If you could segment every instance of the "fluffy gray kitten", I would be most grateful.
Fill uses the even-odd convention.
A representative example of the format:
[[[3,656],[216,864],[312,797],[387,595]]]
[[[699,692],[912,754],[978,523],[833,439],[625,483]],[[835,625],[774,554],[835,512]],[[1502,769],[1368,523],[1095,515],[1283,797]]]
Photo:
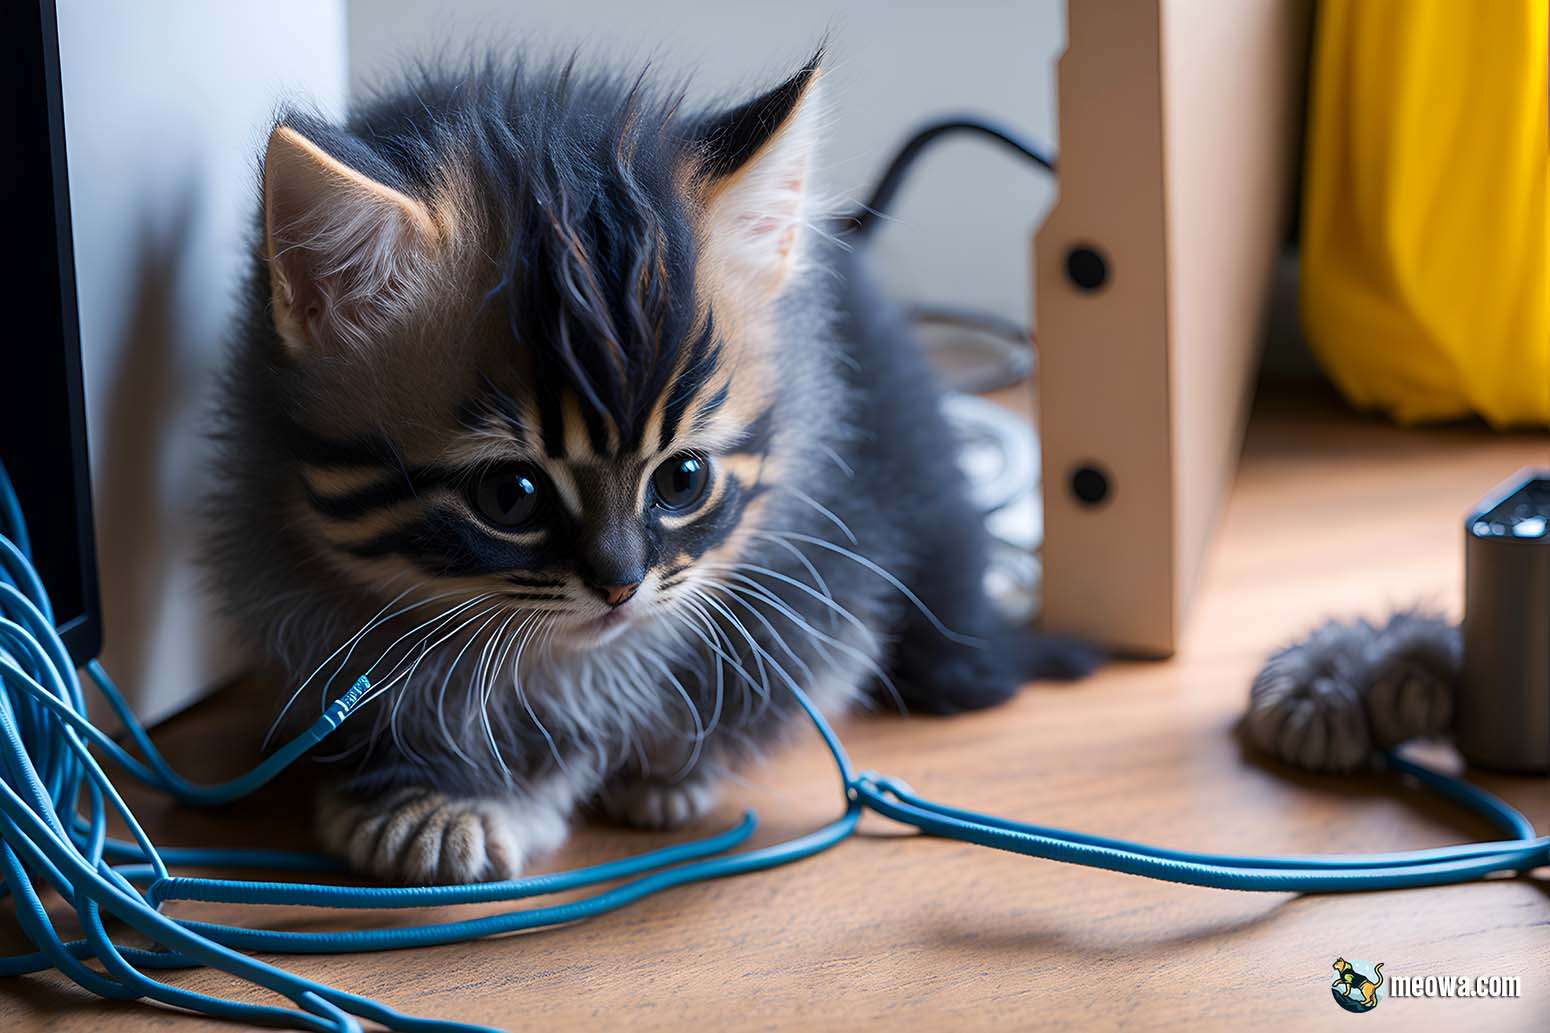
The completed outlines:
[[[792,725],[795,684],[833,711],[868,699],[937,714],[999,703],[1031,674],[1072,675],[1089,661],[1084,651],[1004,627],[984,594],[985,531],[968,498],[931,374],[901,315],[874,292],[857,257],[815,226],[811,187],[822,75],[817,57],[774,90],[723,110],[695,113],[642,80],[503,64],[419,77],[357,110],[343,126],[291,112],[276,123],[263,162],[262,219],[246,313],[229,375],[212,557],[232,610],[294,689],[282,714],[300,722],[366,673],[374,700],[347,723],[318,819],[323,843],[365,872],[410,883],[508,878],[563,839],[574,812],[588,804],[640,826],[676,827],[711,807],[723,772]]]

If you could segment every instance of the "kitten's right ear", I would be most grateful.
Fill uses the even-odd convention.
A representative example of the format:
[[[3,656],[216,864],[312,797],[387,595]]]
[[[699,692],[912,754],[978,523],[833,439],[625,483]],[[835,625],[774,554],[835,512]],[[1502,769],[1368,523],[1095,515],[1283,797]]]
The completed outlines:
[[[389,328],[418,298],[442,244],[443,232],[425,204],[346,165],[290,126],[281,124],[270,133],[264,165],[263,182],[266,256],[269,266],[275,329],[294,354],[362,345]]]
[[[798,261],[810,216],[812,167],[822,109],[818,98],[823,52],[822,48],[795,74],[774,89],[735,108],[701,121],[694,133],[700,159],[697,182],[703,210],[704,260],[746,297],[763,300],[777,293]]]

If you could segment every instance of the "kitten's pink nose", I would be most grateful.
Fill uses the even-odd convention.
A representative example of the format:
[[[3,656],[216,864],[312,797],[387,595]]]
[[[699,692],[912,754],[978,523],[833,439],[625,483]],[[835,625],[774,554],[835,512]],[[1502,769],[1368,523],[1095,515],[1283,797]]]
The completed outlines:
[[[639,587],[639,582],[626,584],[593,586],[595,590],[599,593],[610,607],[617,607],[625,603],[635,594]]]

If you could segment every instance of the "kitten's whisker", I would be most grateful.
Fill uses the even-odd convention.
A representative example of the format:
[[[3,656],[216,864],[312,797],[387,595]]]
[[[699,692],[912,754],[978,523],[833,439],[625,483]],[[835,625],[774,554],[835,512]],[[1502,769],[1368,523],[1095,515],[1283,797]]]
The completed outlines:
[[[728,610],[716,603],[717,608],[744,636],[757,659],[762,657],[761,671],[765,670],[765,662],[794,693],[801,691],[797,683],[785,669],[783,665],[750,634],[740,620]],[[766,629],[779,641],[783,642],[773,628],[753,607],[744,605],[751,612],[760,617]],[[761,711],[771,703],[772,699],[767,685],[766,692],[761,701],[760,707]],[[712,602],[712,597],[706,594],[706,602]],[[727,586],[714,586],[724,588]]]
[[[759,585],[739,572],[746,570],[776,579],[797,589],[812,597],[827,608],[834,614],[843,618],[856,629],[865,633],[871,630],[849,610],[833,599],[832,595],[821,593],[798,580],[762,565],[746,563],[734,564],[706,564],[707,568],[719,569],[743,578],[747,583]]]
[[[763,651],[759,647],[751,634],[738,618],[705,590],[702,585],[693,586],[695,597],[718,614],[731,625],[748,644],[753,653],[760,680],[759,686],[752,686],[759,698],[767,700],[770,695],[768,673],[765,667]]]
[[[527,701],[521,685],[520,663],[522,654],[529,641],[535,637],[550,617],[538,611],[529,611],[517,628],[494,654],[484,688],[481,707],[488,716],[491,701],[501,686],[501,680],[510,675],[512,683],[525,705]],[[541,727],[541,722],[536,722],[546,741],[553,741],[546,729]],[[509,666],[507,660],[509,656],[513,658]],[[504,717],[504,708],[499,713]]]
[[[388,732],[397,750],[413,762],[424,764],[424,758],[405,742],[399,731],[398,718],[401,706],[411,687],[414,673],[425,653],[422,640],[419,658],[404,672],[401,687],[393,694],[387,720]]]
[[[730,663],[734,669],[753,690],[758,691],[759,686],[739,660],[720,647],[720,643],[725,641],[729,648],[733,648],[720,627],[697,600],[685,599],[683,604],[715,638],[707,638],[703,632],[697,632],[702,641],[718,656],[718,672],[723,663]],[[685,622],[692,630],[696,630],[693,624]]]
[[[823,640],[834,641],[811,627],[803,620],[771,589],[732,569],[727,569],[723,575],[726,579],[736,579],[740,584],[724,583],[722,587],[772,605],[777,612],[809,635],[814,646],[825,661],[833,664],[834,658]]]
[[[530,611],[494,654],[484,685],[481,701],[481,709],[487,730],[492,728],[490,720],[490,704],[500,686],[500,682],[509,674],[514,685],[525,702],[520,685],[520,659],[523,649],[545,619],[544,615],[536,611]],[[504,733],[510,730],[503,707],[500,713]],[[509,780],[510,772],[500,753],[502,761],[502,768]],[[516,656],[508,668],[507,658],[513,655],[514,650]],[[540,729],[546,740],[551,741],[546,729]]]
[[[844,534],[851,544],[859,547],[859,541],[846,522],[831,510],[823,505],[810,495],[792,485],[786,484],[781,487],[794,497],[808,505],[830,521]]]
[[[775,607],[776,611],[813,637],[817,643],[832,645],[843,648],[852,648],[848,644],[813,627],[783,599],[766,586],[734,570],[728,570],[725,576],[737,580],[738,584],[724,584],[724,588],[760,599]],[[854,625],[864,633],[867,629],[857,620]]]
[[[709,645],[717,655],[716,707],[711,724],[713,728],[719,721],[723,706],[724,665],[729,662],[737,674],[757,693],[758,687],[738,657],[731,656],[726,650],[736,650],[729,637],[698,601],[689,600],[690,612],[710,634]],[[720,648],[724,641],[726,649]]]
[[[855,246],[851,243],[822,228],[822,220],[806,220],[803,224],[807,230],[823,238],[840,250],[849,253],[855,250]]]
[[[682,637],[677,635],[678,626],[685,628],[716,655],[715,666],[715,693],[712,714],[705,724],[705,733],[707,737],[719,724],[724,702],[724,692],[725,668],[724,655],[716,642],[694,623],[694,619],[703,620],[697,611],[690,610],[689,615],[676,611],[668,612],[675,622],[673,628],[677,642],[683,643]],[[685,609],[689,608],[685,600]]]
[[[711,582],[711,587],[719,589],[727,593],[727,600],[740,606],[749,612],[769,634],[777,645],[799,669],[806,682],[810,685],[815,681],[812,669],[775,629],[761,610],[737,593],[733,586]]]
[[[475,760],[463,750],[447,725],[445,714],[445,701],[452,677],[463,657],[490,625],[501,616],[504,609],[504,605],[498,602],[470,620],[470,623],[483,617],[483,622],[469,637],[468,641],[461,646],[441,680],[437,694],[436,711],[436,720],[443,739],[457,755],[470,766],[477,766]]]
[[[907,709],[889,673],[881,667],[876,657],[853,645],[828,635],[815,628],[768,588],[743,576],[733,573],[748,586],[713,583],[715,587],[725,591],[746,595],[774,606],[778,613],[814,640],[814,644],[831,664],[834,660],[824,643],[828,643],[855,658],[885,686],[901,712],[907,714]],[[737,596],[729,596],[759,617],[765,627],[785,651],[797,659],[784,637],[771,626],[757,609]],[[869,636],[870,631],[857,621],[857,628]],[[810,683],[813,677],[804,664]]]
[[[329,689],[340,672],[346,668],[359,644],[371,632],[404,614],[439,601],[455,596],[464,590],[456,590],[435,595],[403,607],[384,617],[376,617],[353,636],[344,655],[335,670],[324,684],[321,696],[321,705],[326,707]],[[369,676],[380,662],[407,638],[413,636],[416,632],[439,619],[439,615],[402,635],[392,643],[364,673]],[[291,705],[300,693],[298,688],[269,729],[266,740],[273,735]]]
[[[672,778],[679,779],[694,767],[702,753],[705,736],[705,728],[702,718],[688,693],[669,665],[663,661],[653,653],[646,652],[642,655],[650,661],[673,686],[686,706],[693,725],[693,745],[688,758]]]
[[[481,652],[475,671],[473,686],[478,695],[477,711],[489,750],[501,767],[505,778],[509,781],[510,773],[495,739],[488,712],[488,702],[490,694],[491,660],[495,651],[504,647],[506,630],[519,615],[521,611],[514,611],[502,623]],[[523,625],[519,625],[518,632],[534,617],[531,613],[523,618]],[[470,701],[474,700],[472,691]]]
[[[801,692],[801,687],[797,685],[797,680],[787,673],[779,660],[770,655],[770,651],[763,647],[735,615],[707,592],[704,599],[723,617],[731,622],[746,639],[756,658],[763,658],[760,667],[762,673],[764,669],[764,661],[785,682],[787,687],[795,692]],[[784,641],[760,612],[747,603],[742,603],[743,608],[759,618],[768,632],[784,645]],[[728,587],[715,582],[707,582],[708,587],[726,589]],[[764,704],[770,704],[769,688],[766,683],[766,695],[764,695]],[[739,599],[735,596],[730,596],[726,599]],[[807,672],[810,677],[813,672]]]
[[[717,655],[715,666],[715,688],[713,708],[709,719],[706,723],[706,734],[709,735],[719,724],[724,704],[725,662],[722,652],[716,643],[707,638],[707,643]],[[680,617],[686,627],[694,628],[693,622],[687,618]]]
[[[519,699],[529,718],[543,737],[551,753],[562,772],[569,774],[569,769],[559,750],[553,737],[540,718],[531,704],[522,683],[521,661],[523,650],[532,634],[525,637],[518,646],[512,664],[513,683]],[[545,630],[555,622],[554,616],[547,616],[540,619],[538,631]]]
[[[533,645],[534,653],[533,661],[536,665],[544,658],[554,656],[553,642],[561,625],[560,617],[567,611],[560,611],[551,614],[540,630]],[[597,741],[595,733],[591,738],[591,745],[600,757],[597,767],[601,769],[609,766],[606,760],[607,748]],[[628,747],[629,731],[629,723],[625,722],[621,725]],[[571,732],[575,739],[583,739],[586,729],[580,734],[572,727]],[[563,711],[564,701],[555,706]],[[534,721],[541,726],[535,713],[533,717]],[[563,684],[561,688],[563,694],[564,688]]]
[[[811,561],[802,551],[792,544],[781,539],[764,536],[755,530],[754,534],[788,551],[805,569],[813,579],[815,584],[827,600],[838,605],[825,580]],[[830,613],[829,618],[832,627],[835,614]]]
[[[386,673],[372,682],[369,691],[357,706],[373,701],[386,694],[390,688],[408,680],[425,654],[424,647],[431,637],[455,619],[457,615],[472,606],[476,606],[481,600],[477,598],[457,605],[423,623],[420,628],[435,624],[410,646]],[[384,653],[376,663],[382,662],[388,654]],[[411,631],[405,637],[415,632]]]
[[[826,444],[820,443],[817,447],[833,461],[847,478],[852,480],[856,477],[854,468],[831,447]]]
[[[358,701],[354,709],[358,711],[367,705],[388,694],[404,677],[404,673],[402,672],[374,685],[372,690]]]
[[[379,714],[375,720],[372,735],[379,735],[385,723],[396,747],[402,751],[410,752],[398,732],[397,717],[414,673],[428,651],[426,644],[435,635],[449,624],[455,621],[458,615],[488,598],[484,596],[465,601],[423,623],[416,629],[400,637],[399,641],[424,629],[414,643],[408,646],[385,675],[379,677],[362,703],[369,702],[386,695],[395,687],[399,688],[386,715]],[[397,642],[372,665],[372,670],[390,655],[396,646]]]
[[[550,655],[554,636],[559,624],[558,618],[564,614],[570,612],[569,610],[548,611],[551,617],[541,631],[536,642],[534,653],[535,662],[542,657]]]
[[[378,665],[387,658],[398,645],[423,630],[425,633],[412,645],[406,648],[404,655],[397,660],[384,678],[390,677],[409,660],[415,649],[461,613],[472,607],[493,597],[493,593],[486,593],[454,605],[400,636],[394,641],[363,674],[369,678]]]
[[[766,588],[741,575],[733,575],[754,588],[750,589],[727,585],[734,591],[748,592],[766,600],[798,628],[816,640],[838,649],[860,661],[864,666],[887,690],[901,714],[907,716],[907,707],[890,674],[880,663],[877,657],[852,644],[833,637],[815,628],[784,602]],[[870,638],[871,632],[860,621],[852,618],[857,628]],[[826,656],[832,657],[825,648]]]
[[[740,696],[740,711],[745,719],[750,712],[751,706],[750,699],[764,699],[768,693],[768,677],[762,666],[762,659],[755,654],[754,658],[760,672],[760,680],[755,682],[742,662],[741,652],[733,641],[730,633],[717,620],[707,603],[707,593],[694,583],[686,586],[685,604],[694,608],[695,612],[701,614],[719,641],[725,641],[727,649],[732,652],[727,657],[752,691],[752,695]]]
[[[352,636],[333,650],[293,692],[270,727],[263,741],[262,748],[267,748],[275,732],[291,707],[317,675],[347,648],[353,653],[353,648],[360,640],[380,623],[394,618],[383,618],[384,613],[421,583],[406,588],[391,599]],[[350,660],[348,654],[341,662],[341,667]],[[327,707],[326,688],[322,706]]]
[[[428,655],[486,614],[499,609],[501,603],[497,602],[478,610],[473,616],[457,622],[453,629],[427,644],[428,637],[422,639],[417,658],[404,677],[404,688],[408,688],[418,667]],[[402,741],[397,730],[397,722],[400,708],[407,692],[401,691],[395,695],[389,718],[389,729],[396,745],[413,759],[423,762],[424,758]],[[437,627],[438,632],[454,621],[450,619]]]
[[[896,576],[868,558],[822,538],[797,532],[765,531],[761,533],[804,541],[847,558],[869,570],[886,581],[906,597],[940,634],[959,644],[981,647],[986,645],[984,640],[956,632],[946,626],[916,594]]]
[[[403,663],[413,651],[414,646],[407,647],[404,655],[396,660],[386,675],[371,679],[377,667],[393,654],[400,644],[429,626],[448,617],[448,612],[444,611],[401,635],[391,643],[365,671],[362,676],[371,680],[371,691],[361,702],[368,702],[374,700],[385,694],[389,688],[403,679],[399,676]],[[444,599],[459,594],[458,590],[431,597],[426,602]],[[425,634],[435,634],[433,628]],[[348,663],[349,653],[344,662]],[[354,650],[353,645],[351,649],[352,655]],[[377,724],[381,723],[379,718]]]
[[[455,618],[455,611],[446,611],[426,622],[421,627],[434,623],[435,627],[430,628],[405,650],[404,655],[400,657],[387,672],[370,683],[370,691],[357,703],[357,709],[382,697],[390,694],[395,687],[408,682],[425,652],[424,646],[434,634]],[[378,733],[384,720],[379,713],[374,734]],[[395,709],[404,694],[400,693],[395,699]],[[387,658],[385,653],[377,660],[378,664]]]
[[[754,564],[716,564],[717,568],[727,570],[729,576],[756,590],[782,611],[783,615],[818,642],[832,645],[861,660],[888,691],[896,706],[903,713],[907,713],[907,707],[891,676],[881,665],[875,656],[866,653],[851,644],[833,637],[815,628],[765,586],[738,572],[744,569],[775,578],[809,594],[841,616],[865,637],[871,637],[872,632],[858,617],[829,597],[822,596],[805,584],[771,569]]]

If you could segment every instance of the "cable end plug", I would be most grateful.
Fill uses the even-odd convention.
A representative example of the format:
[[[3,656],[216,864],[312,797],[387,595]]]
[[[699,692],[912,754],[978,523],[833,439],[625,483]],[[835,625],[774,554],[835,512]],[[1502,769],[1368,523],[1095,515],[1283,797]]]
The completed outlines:
[[[349,689],[329,706],[319,723],[328,725],[330,730],[338,727],[370,690],[372,686],[368,677],[362,674]]]

